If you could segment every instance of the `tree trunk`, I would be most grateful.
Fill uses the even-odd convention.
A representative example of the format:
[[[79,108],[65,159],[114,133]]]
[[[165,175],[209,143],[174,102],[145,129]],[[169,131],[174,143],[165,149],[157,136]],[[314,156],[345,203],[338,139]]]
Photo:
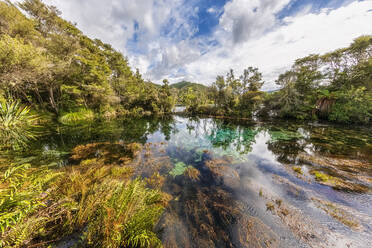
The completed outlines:
[[[36,86],[35,93],[36,95],[39,103],[42,107],[44,109],[45,108],[43,100],[41,96],[38,88]]]
[[[50,103],[52,107],[56,114],[58,114],[59,110],[54,98],[54,95],[53,86],[50,86],[49,89],[49,97]]]
[[[319,117],[324,119],[328,118],[329,115],[331,111],[332,106],[335,100],[324,97],[320,99],[316,102],[316,107],[315,111],[318,116]]]

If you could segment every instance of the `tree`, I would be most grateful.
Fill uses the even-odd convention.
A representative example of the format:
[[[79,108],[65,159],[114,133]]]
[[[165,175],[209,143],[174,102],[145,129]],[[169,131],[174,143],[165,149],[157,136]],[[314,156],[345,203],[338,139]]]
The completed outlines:
[[[156,113],[156,114],[170,112],[174,104],[174,94],[167,83],[160,89],[150,82],[145,82],[137,69],[134,74],[128,64],[128,59],[109,45],[97,39],[91,39],[78,30],[75,25],[62,19],[59,12],[55,7],[46,5],[41,0],[26,0],[18,5],[30,18],[21,13],[14,5],[8,2],[0,2],[0,90],[3,95],[11,96],[34,105],[35,107],[54,112],[57,116],[75,112],[79,113],[87,109],[98,113],[102,116],[134,114],[138,115]]]
[[[238,115],[247,117],[251,116],[253,111],[257,108],[262,100],[262,93],[260,90],[264,82],[262,80],[262,75],[259,71],[258,68],[248,67],[239,78],[236,78],[232,69],[227,73],[226,79],[222,76],[217,76],[216,80],[212,86],[213,97],[216,105],[219,109],[223,110],[224,114],[234,115]]]
[[[297,59],[291,69],[285,73],[280,75],[276,83],[282,87],[279,92],[269,97],[275,104],[266,102],[266,105],[270,105],[272,109],[278,109],[279,115],[303,119],[308,119],[316,117],[338,122],[349,122],[366,123],[371,121],[372,108],[370,104],[372,95],[372,36],[361,36],[354,40],[352,44],[348,47],[340,49],[321,55],[312,54],[303,58]]]
[[[264,83],[262,80],[262,73],[259,72],[258,68],[249,67],[243,71],[243,75],[240,78],[243,88],[243,92],[250,91],[259,91],[263,85]]]
[[[169,85],[169,82],[166,78],[165,80],[164,78],[163,83],[159,92],[159,100],[160,112],[163,113],[170,113],[172,110],[175,104],[175,99],[171,91],[171,89]]]
[[[198,112],[200,106],[204,105],[206,102],[206,97],[203,92],[199,90],[195,90],[191,87],[187,87],[187,89],[185,91],[181,92],[180,96],[182,104],[186,107],[186,111],[193,114]]]

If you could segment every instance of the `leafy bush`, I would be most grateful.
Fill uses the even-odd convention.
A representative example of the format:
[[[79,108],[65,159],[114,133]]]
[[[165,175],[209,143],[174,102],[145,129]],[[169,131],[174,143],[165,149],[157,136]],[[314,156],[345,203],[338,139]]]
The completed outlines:
[[[51,171],[48,167],[43,166],[38,169],[32,168],[30,164],[12,164],[1,174],[0,189],[0,222],[1,236],[0,247],[6,246],[13,247],[17,247],[30,240],[42,229],[39,229],[40,225],[44,222],[42,216],[36,216],[28,218],[34,213],[42,207],[48,194],[45,189],[49,187],[54,180],[60,175],[60,173]]]
[[[2,141],[2,148],[9,149],[19,149],[23,147],[27,146],[29,141],[34,139],[38,136],[33,128],[37,127],[38,116],[34,115],[30,113],[30,108],[26,106],[22,106],[19,101],[8,100],[5,102],[0,102],[0,138]]]
[[[328,118],[332,121],[343,123],[367,123],[371,121],[372,117],[372,95],[363,87],[358,88],[352,88],[351,90],[347,91],[338,92],[337,99],[335,103],[332,107],[331,112]]]

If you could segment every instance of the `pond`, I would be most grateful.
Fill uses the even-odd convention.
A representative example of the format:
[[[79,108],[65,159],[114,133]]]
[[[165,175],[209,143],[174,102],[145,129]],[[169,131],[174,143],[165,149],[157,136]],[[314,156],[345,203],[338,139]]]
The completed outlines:
[[[128,143],[137,142],[143,145],[143,149],[136,160],[135,175],[150,179],[160,177],[164,179],[155,181],[169,196],[170,200],[156,228],[156,232],[165,247],[369,247],[372,243],[372,131],[367,128],[337,126],[317,123],[232,121],[207,118],[189,118],[174,116],[162,119],[143,119],[123,120],[73,127],[62,126],[50,128],[32,147],[28,153],[41,154],[62,154],[56,162],[60,166],[68,166],[71,150],[78,145],[102,142],[121,142]]]

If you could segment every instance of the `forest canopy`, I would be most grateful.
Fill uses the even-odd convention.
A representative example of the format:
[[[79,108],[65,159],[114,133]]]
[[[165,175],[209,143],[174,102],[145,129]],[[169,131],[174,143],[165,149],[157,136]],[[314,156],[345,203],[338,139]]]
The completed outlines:
[[[157,87],[153,84],[144,80],[138,70],[134,73],[129,66],[127,58],[107,44],[97,39],[91,39],[86,36],[71,23],[64,20],[60,17],[60,13],[55,7],[46,5],[39,0],[26,0],[16,6],[8,2],[0,1],[0,90],[2,98],[14,98],[19,99],[42,111],[48,111],[59,115],[70,112],[78,112],[82,109],[90,109],[99,114],[107,117],[122,114],[160,114],[170,112],[173,105],[174,100],[168,87]]]

